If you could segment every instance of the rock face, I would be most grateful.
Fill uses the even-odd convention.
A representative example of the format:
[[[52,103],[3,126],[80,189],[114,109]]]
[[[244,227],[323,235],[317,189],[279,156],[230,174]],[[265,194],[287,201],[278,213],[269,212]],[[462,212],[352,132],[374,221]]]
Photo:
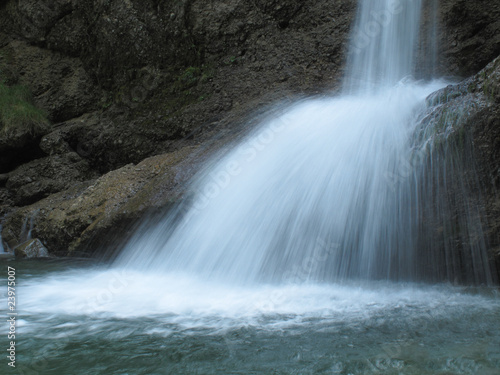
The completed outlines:
[[[112,241],[126,234],[120,232],[136,219],[151,210],[175,204],[184,193],[185,183],[196,171],[195,165],[201,163],[205,156],[205,152],[189,146],[176,152],[148,158],[136,165],[128,165],[104,175],[96,180],[75,184],[69,189],[39,201],[32,205],[20,209],[7,218],[2,234],[3,239],[11,248],[15,248],[22,239],[23,225],[27,218],[33,221],[32,235],[42,239],[51,251],[59,255],[88,253],[113,244],[107,241]],[[118,234],[117,238],[112,236]]]
[[[186,0],[161,4],[156,1],[11,1],[3,1],[0,6],[0,78],[29,87],[38,106],[46,111],[54,124],[52,133],[37,134],[23,142],[24,148],[17,147],[4,153],[16,156],[1,173],[10,172],[24,163],[45,156],[52,158],[64,152],[75,152],[87,161],[91,170],[102,174],[148,157],[202,142],[215,136],[219,138],[242,124],[247,116],[274,101],[335,86],[341,76],[346,42],[355,2],[351,1],[287,1],[263,2]],[[47,194],[38,194],[36,198],[16,199],[16,205],[26,205]],[[72,174],[81,175],[81,165],[76,165]],[[55,141],[59,150],[49,149]],[[18,156],[26,154],[30,155],[21,161]]]
[[[4,50],[14,67],[19,78],[17,82],[29,86],[39,107],[46,109],[52,122],[59,122],[76,117],[95,108],[97,99],[97,91],[91,80],[80,59],[63,55],[59,53],[36,46],[23,41],[12,40]]]
[[[421,242],[418,247],[423,253],[422,258],[428,261],[426,268],[431,269],[445,262],[448,267],[455,267],[453,272],[458,282],[471,283],[475,280],[461,279],[462,275],[471,274],[470,270],[476,267],[483,270],[483,266],[476,263],[490,264],[493,275],[476,275],[476,282],[498,282],[500,269],[500,201],[498,193],[500,186],[500,91],[500,56],[478,74],[456,85],[450,86],[432,95],[429,99],[436,107],[428,117],[428,123],[424,136],[426,140],[430,136],[432,147],[428,163],[424,165],[423,183],[432,190],[421,197],[422,201]],[[483,250],[487,249],[487,259],[481,258]]]
[[[33,203],[51,194],[67,189],[77,182],[82,182],[99,176],[90,168],[87,161],[74,152],[68,152],[68,153],[37,159],[22,165],[10,173],[7,181],[6,186],[15,204],[22,205]]]
[[[483,187],[485,200],[484,209],[487,224],[486,233],[491,249],[491,254],[496,258],[497,268],[500,274],[500,197],[498,193],[500,189],[500,58],[497,58],[494,62],[488,65],[476,78],[476,85],[472,91],[484,96],[489,105],[475,118],[471,118],[472,141],[474,146],[474,157],[477,163],[476,169]]]
[[[66,218],[66,224],[52,221],[41,213],[50,200],[58,205],[77,196],[101,176],[112,171],[117,172],[131,163],[137,164],[154,155],[174,155],[202,144],[223,143],[237,132],[246,130],[242,127],[249,116],[265,110],[269,103],[335,86],[341,77],[346,43],[355,5],[355,1],[217,1],[185,0],[167,3],[152,1],[49,0],[20,2],[11,0],[0,3],[0,78],[9,84],[27,86],[32,93],[34,102],[47,113],[53,125],[38,134],[20,134],[18,143],[6,138],[4,151],[0,135],[0,158],[6,158],[0,170],[0,215],[15,211],[4,228],[12,246],[16,245],[24,217],[37,212],[35,226],[50,250],[59,254],[82,247],[73,244],[89,220],[85,210],[75,211],[83,217],[74,221]],[[62,235],[57,231],[49,234],[49,225],[61,226],[74,236]],[[118,183],[115,190],[135,182],[110,178],[106,175],[106,181]]]
[[[439,35],[439,41],[442,52],[439,73],[446,75],[452,74],[465,78],[475,74],[493,60],[496,56],[500,55],[500,3],[495,1],[481,0],[472,1],[462,0],[440,0],[441,29]]]
[[[4,227],[4,236],[12,247],[18,245],[22,222],[36,213],[34,231],[53,253],[60,254],[90,250],[92,241],[106,243],[110,232],[123,230],[146,210],[176,200],[183,184],[207,155],[209,149],[215,149],[245,130],[249,118],[267,109],[270,104],[337,88],[343,73],[350,28],[357,0],[181,0],[173,2],[150,0],[53,0],[27,1],[6,0],[0,2],[0,80],[9,85],[17,84],[30,88],[35,104],[46,112],[52,125],[35,133],[22,133],[6,138],[0,133],[0,216],[10,213]],[[500,5],[489,1],[441,0],[439,4],[440,27],[438,37],[441,50],[438,60],[438,74],[466,77],[475,74],[500,54]],[[496,106],[492,104],[485,109],[488,113],[474,128],[473,136],[481,176],[491,175],[499,156],[496,150]],[[142,172],[135,168],[152,168],[153,163],[165,163],[159,167],[168,177]],[[430,20],[433,0],[426,3],[425,19]],[[498,187],[496,179],[488,193],[491,197]],[[496,95],[488,88],[483,101]],[[156,200],[154,190],[162,192]],[[186,173],[178,172],[181,164]],[[491,233],[500,233],[492,226]]]

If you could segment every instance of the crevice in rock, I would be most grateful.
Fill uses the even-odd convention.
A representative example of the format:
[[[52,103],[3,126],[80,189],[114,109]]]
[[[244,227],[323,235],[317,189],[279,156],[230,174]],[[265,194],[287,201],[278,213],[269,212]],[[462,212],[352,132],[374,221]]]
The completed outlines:
[[[0,156],[0,174],[8,173],[14,170],[18,167],[28,162],[39,159],[46,156],[43,152],[38,145],[40,141],[41,137],[36,139],[19,149],[3,152]]]

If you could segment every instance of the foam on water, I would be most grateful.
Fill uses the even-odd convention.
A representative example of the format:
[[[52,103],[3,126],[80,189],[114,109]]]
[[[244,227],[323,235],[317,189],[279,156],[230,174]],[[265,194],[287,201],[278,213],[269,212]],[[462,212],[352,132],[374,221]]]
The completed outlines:
[[[71,325],[85,324],[82,316],[91,317],[98,330],[100,320],[106,322],[113,318],[127,319],[140,318],[152,319],[162,324],[173,324],[179,329],[191,330],[201,328],[217,331],[236,327],[255,326],[270,330],[290,328],[301,324],[306,325],[317,320],[324,324],[358,324],[375,316],[389,316],[395,311],[420,317],[431,314],[434,319],[460,310],[481,309],[493,310],[500,308],[500,301],[485,296],[464,294],[462,289],[444,286],[434,287],[408,284],[378,283],[348,283],[339,285],[310,283],[273,285],[267,284],[251,287],[242,287],[207,281],[188,274],[145,274],[125,269],[70,271],[61,274],[34,278],[22,283],[19,299],[22,303],[22,316],[25,321],[32,321],[34,316],[38,322],[66,316],[78,316],[79,323],[67,323],[63,328],[72,329]],[[38,324],[22,323],[18,325],[25,333],[37,328]],[[164,333],[168,333],[172,327],[168,327]]]

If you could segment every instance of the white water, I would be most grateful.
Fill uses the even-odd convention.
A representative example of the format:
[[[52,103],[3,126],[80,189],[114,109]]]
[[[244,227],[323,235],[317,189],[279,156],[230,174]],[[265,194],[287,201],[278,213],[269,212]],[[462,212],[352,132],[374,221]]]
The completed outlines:
[[[214,282],[182,273],[145,273],[118,268],[111,270],[89,270],[71,271],[22,282],[23,335],[38,328],[27,323],[33,315],[39,320],[53,320],[55,316],[89,316],[93,318],[93,329],[98,330],[102,319],[105,325],[112,318],[131,319],[146,317],[158,321],[158,328],[153,333],[168,336],[173,333],[171,324],[182,330],[194,330],[201,328],[214,332],[246,326],[254,326],[272,330],[280,330],[303,324],[311,324],[316,319],[322,324],[363,324],[370,319],[397,311],[406,316],[430,320],[448,317],[455,313],[470,311],[497,311],[500,307],[499,300],[486,295],[463,294],[463,290],[446,286],[434,287],[380,282],[374,283],[349,283],[338,285],[311,283],[254,286],[248,287],[229,286],[225,283]]]
[[[427,95],[443,85],[439,82],[425,85],[401,84],[374,94],[355,95],[306,101],[290,108],[282,116],[263,125],[247,141],[231,152],[195,183],[196,198],[186,217],[166,240],[166,233],[172,223],[167,219],[130,243],[119,260],[119,264],[155,272],[183,271],[240,284],[262,281],[303,280],[310,279],[321,281],[351,277],[376,277],[389,278],[395,271],[401,279],[409,276],[412,260],[412,248],[396,248],[396,235],[406,221],[402,198],[391,177],[410,156],[409,141]]]
[[[454,317],[470,311],[479,317],[491,310],[498,311],[498,299],[464,294],[460,289],[387,283],[344,281],[348,279],[412,279],[416,278],[413,218],[419,216],[408,186],[413,171],[408,172],[405,179],[395,184],[392,175],[402,176],[400,169],[411,157],[411,137],[426,106],[425,96],[443,86],[443,82],[417,83],[408,78],[412,71],[419,13],[419,1],[407,1],[408,8],[396,14],[398,21],[382,28],[354,63],[345,86],[349,94],[300,102],[284,111],[282,116],[270,119],[193,183],[194,199],[182,218],[172,215],[142,231],[129,243],[111,270],[71,271],[61,274],[36,277],[21,284],[23,320],[19,322],[21,332],[37,331],[39,323],[48,327],[60,317],[87,315],[92,317],[85,328],[97,332],[114,317],[151,319],[156,330],[147,333],[167,336],[188,329],[207,328],[215,330],[248,325],[270,329],[281,329],[296,325],[312,328],[314,318],[325,324],[354,325],[376,316],[391,316],[409,323],[423,317],[432,321],[438,316]],[[372,11],[391,1],[363,1],[356,25],[362,25]],[[132,335],[129,329],[114,334]]]
[[[370,0],[359,2],[358,14],[352,31],[350,53],[347,65],[347,74],[344,84],[344,91],[348,93],[376,93],[380,90],[393,87],[402,79],[413,74],[416,61],[417,42],[419,38],[422,0]]]
[[[444,86],[444,82],[419,83],[411,79],[419,32],[421,1],[361,1],[353,34],[349,66],[342,96],[307,100],[285,109],[281,116],[269,119],[242,143],[204,173],[193,183],[194,201],[182,221],[173,223],[172,215],[144,230],[129,244],[116,263],[144,271],[165,272],[181,271],[241,285],[265,281],[329,281],[349,278],[414,280],[418,271],[414,251],[415,203],[409,188],[411,171],[401,178],[401,170],[412,157],[412,135],[426,109],[425,98],[434,91]]]

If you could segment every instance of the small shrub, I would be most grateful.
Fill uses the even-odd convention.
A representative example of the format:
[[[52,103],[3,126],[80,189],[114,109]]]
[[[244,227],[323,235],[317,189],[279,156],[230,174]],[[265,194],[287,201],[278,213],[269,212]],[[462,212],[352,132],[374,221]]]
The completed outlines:
[[[195,85],[198,81],[200,77],[201,73],[201,69],[197,67],[188,67],[182,74],[179,79],[182,83],[189,87]]]
[[[33,134],[39,133],[47,129],[49,125],[46,113],[42,110],[37,108],[32,102],[32,97],[30,92],[26,87],[18,85],[10,87],[0,82],[0,128],[2,132],[11,133],[21,130]]]

